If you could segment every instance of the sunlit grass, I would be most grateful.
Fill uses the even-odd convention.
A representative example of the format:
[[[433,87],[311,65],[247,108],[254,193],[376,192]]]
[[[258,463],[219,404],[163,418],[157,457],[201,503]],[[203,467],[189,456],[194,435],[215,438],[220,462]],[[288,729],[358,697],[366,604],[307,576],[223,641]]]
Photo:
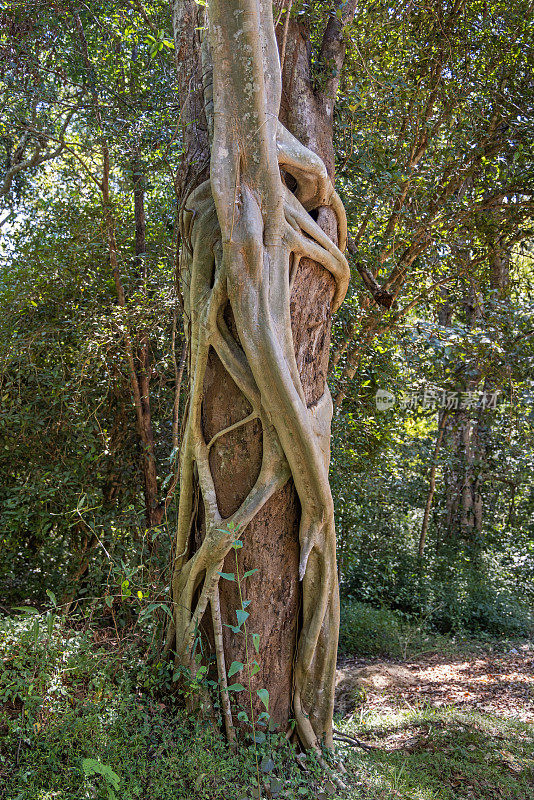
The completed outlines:
[[[422,709],[380,712],[375,710],[360,713],[358,720],[339,721],[338,729],[374,746],[376,750],[366,751],[356,748],[345,748],[345,764],[350,778],[359,784],[350,792],[350,797],[399,798],[406,800],[457,800],[461,798],[527,800],[534,797],[534,726],[522,722],[500,718],[492,714],[459,711],[453,706],[437,709],[429,706]]]

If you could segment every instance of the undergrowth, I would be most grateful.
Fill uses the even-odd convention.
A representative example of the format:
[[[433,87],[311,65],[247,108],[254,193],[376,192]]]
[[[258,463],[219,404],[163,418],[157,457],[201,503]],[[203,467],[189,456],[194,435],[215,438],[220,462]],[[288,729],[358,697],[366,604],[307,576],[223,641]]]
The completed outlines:
[[[375,608],[365,603],[351,600],[342,603],[339,646],[341,654],[364,656],[378,656],[403,659],[436,645],[437,641],[443,638],[429,633],[427,621],[424,617],[416,619],[400,612],[385,608]]]
[[[463,650],[470,652],[480,647],[486,650],[510,649],[517,642],[532,638],[532,631],[525,625],[525,629],[505,628],[489,633],[485,630],[469,631],[460,627],[445,635],[435,628],[430,615],[415,615],[388,608],[379,608],[350,598],[342,602],[339,644],[340,654],[348,656],[377,657],[405,660],[419,655],[425,652]]]
[[[172,666],[159,659],[149,623],[140,633],[138,622],[122,627],[80,620],[68,622],[52,609],[44,612],[16,610],[0,619],[0,800],[246,800],[258,798],[255,750],[247,734],[242,734],[234,750],[208,717],[186,712],[181,694],[172,689]],[[344,760],[346,791],[336,788],[313,754],[299,754],[284,736],[273,729],[258,745],[262,798],[324,800],[329,797],[353,800],[530,800],[534,797],[534,729],[530,725],[476,712],[466,713],[452,707],[436,709],[425,707],[384,712],[368,709],[364,703],[355,716],[336,721],[337,728],[373,746],[372,751],[340,744],[336,755]],[[196,691],[192,682],[187,691]]]
[[[305,798],[327,797],[334,788],[314,754],[299,755],[283,734],[273,729],[253,745],[245,732],[233,750],[210,717],[186,712],[182,695],[172,689],[172,666],[159,660],[156,649],[147,651],[147,637],[125,633],[117,639],[118,629],[80,623],[69,625],[55,612],[19,611],[0,619],[0,800],[124,800],[239,799],[258,797],[256,754],[259,758],[262,797]],[[189,694],[200,689],[192,680],[186,690]]]

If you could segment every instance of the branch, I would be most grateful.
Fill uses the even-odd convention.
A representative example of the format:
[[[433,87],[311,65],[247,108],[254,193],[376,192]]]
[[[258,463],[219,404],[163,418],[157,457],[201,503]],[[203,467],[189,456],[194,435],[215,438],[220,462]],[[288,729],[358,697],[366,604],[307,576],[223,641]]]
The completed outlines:
[[[293,4],[293,0],[288,0],[288,4],[286,8],[286,17],[285,17],[283,33],[282,44],[280,52],[280,68],[283,72],[288,35],[290,15],[291,9]],[[280,10],[280,14],[282,13]]]
[[[346,42],[343,35],[343,28],[353,20],[357,4],[356,0],[348,0],[344,3],[337,1],[335,11],[330,16],[323,35],[319,53],[319,62],[322,66],[322,73],[332,76],[327,79],[321,92],[323,96],[334,100],[336,96],[346,51]]]
[[[370,292],[377,304],[389,309],[394,301],[394,296],[387,291],[383,289],[371,272],[358,261],[356,261],[355,265],[366,287]],[[347,251],[353,256],[357,257],[357,249],[354,240],[349,236],[347,240]]]
[[[14,152],[11,166],[7,169],[0,192],[0,198],[6,196],[10,190],[14,177],[19,173],[53,159],[60,155],[65,147],[64,136],[68,126],[73,116],[80,107],[81,103],[77,103],[68,113],[60,129],[58,138],[53,137],[48,134],[34,129],[30,126],[25,130],[17,147]],[[33,137],[35,141],[35,149],[33,154],[25,160],[21,160],[25,149]],[[43,139],[58,143],[58,147],[52,151],[43,151]]]
[[[152,32],[157,35],[158,31],[157,27],[150,19],[140,0],[133,0],[132,4],[137,10],[141,16]]]
[[[355,324],[351,329],[345,342],[332,361],[332,366],[338,363],[341,357],[346,350],[350,342],[356,340],[348,357],[340,379],[344,379],[344,384],[337,393],[334,402],[334,407],[339,408],[347,393],[347,384],[355,375],[363,346],[369,344],[374,337],[389,329],[405,316],[436,288],[443,284],[456,279],[466,270],[435,282],[406,306],[392,316],[388,318],[385,324],[379,325],[385,313],[382,307],[373,310],[373,314],[366,317],[360,327],[359,335],[355,338]]]
[[[359,747],[367,751],[374,751],[379,750],[379,748],[369,745],[354,737],[350,735],[337,730],[338,729],[333,729],[334,739],[344,743],[348,745],[355,746]]]

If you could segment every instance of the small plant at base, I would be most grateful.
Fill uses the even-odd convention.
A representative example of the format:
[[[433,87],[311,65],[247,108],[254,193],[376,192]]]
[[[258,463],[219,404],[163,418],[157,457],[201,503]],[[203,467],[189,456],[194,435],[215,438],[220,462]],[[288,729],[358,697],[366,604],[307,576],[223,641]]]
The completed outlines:
[[[257,573],[258,569],[248,570],[240,577],[237,551],[243,547],[243,543],[237,536],[239,528],[230,524],[225,532],[235,537],[231,547],[234,549],[236,569],[235,573],[219,573],[221,577],[237,584],[240,606],[236,611],[238,625],[224,624],[236,634],[243,634],[245,643],[245,662],[233,661],[229,668],[227,677],[231,678],[246,669],[250,708],[250,720],[244,709],[238,712],[237,717],[240,722],[250,723],[255,754],[257,786],[257,796],[261,799],[261,788],[260,769],[257,745],[265,742],[265,733],[256,731],[257,725],[267,723],[270,718],[268,711],[269,701],[269,692],[264,688],[258,689],[256,693],[265,709],[256,720],[254,714],[252,683],[252,677],[260,671],[260,665],[256,657],[252,661],[248,639],[252,639],[252,644],[256,655],[259,656],[260,637],[258,633],[248,633],[246,621],[250,615],[247,609],[251,601],[244,599],[242,589],[242,581]],[[237,682],[226,686],[226,692],[240,692],[245,690],[245,686]]]
[[[120,778],[108,765],[100,763],[98,760],[90,758],[82,760],[82,767],[86,776],[101,775],[104,779],[108,794],[108,800],[118,800],[114,790],[119,788],[120,782]]]

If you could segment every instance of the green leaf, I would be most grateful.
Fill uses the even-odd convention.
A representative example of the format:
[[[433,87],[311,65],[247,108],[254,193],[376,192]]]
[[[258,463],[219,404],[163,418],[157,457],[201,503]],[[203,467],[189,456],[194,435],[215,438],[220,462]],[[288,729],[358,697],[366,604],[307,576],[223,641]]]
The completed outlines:
[[[233,661],[228,671],[228,677],[231,677],[242,670],[244,668],[244,664],[241,662],[237,661]]]
[[[228,691],[231,691],[238,692],[242,691],[246,688],[241,684],[239,683],[235,683],[228,686]]]
[[[236,615],[238,620],[239,626],[243,625],[246,621],[249,616],[250,616],[249,612],[245,611],[241,609],[237,609],[239,610],[236,610]]]
[[[242,633],[241,627],[228,624],[225,623],[224,626],[229,628],[230,629],[235,633]]]
[[[259,655],[259,650],[260,636],[258,633],[254,633],[253,632],[252,637],[254,648]]]
[[[244,711],[242,710],[238,712],[237,717],[240,721],[247,722],[249,722],[249,719],[247,713]]]
[[[233,573],[228,573],[218,572],[218,575],[223,578],[229,581],[235,581],[235,574]]]
[[[252,669],[250,673],[251,676],[253,676],[259,672],[260,668],[260,667],[257,661],[255,660],[254,660],[252,665]]]
[[[257,694],[261,701],[264,705],[267,711],[268,711],[269,698],[269,693],[266,689],[262,688],[262,689],[257,690]]]
[[[120,778],[109,766],[101,763],[94,759],[83,759],[82,763],[82,767],[86,775],[91,775],[98,774],[104,777],[106,781],[112,785],[115,789],[119,789]]]
[[[57,602],[55,594],[50,590],[48,589],[47,588],[46,593],[51,601],[53,607],[57,607]]]
[[[244,573],[243,578],[246,578],[254,574],[260,570],[258,568],[254,568],[256,569],[249,570]]]
[[[271,772],[275,768],[275,764],[272,758],[266,755],[262,760],[260,765],[262,772],[267,773]]]

